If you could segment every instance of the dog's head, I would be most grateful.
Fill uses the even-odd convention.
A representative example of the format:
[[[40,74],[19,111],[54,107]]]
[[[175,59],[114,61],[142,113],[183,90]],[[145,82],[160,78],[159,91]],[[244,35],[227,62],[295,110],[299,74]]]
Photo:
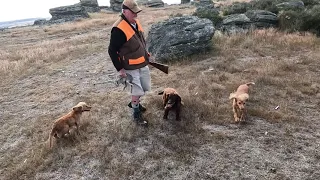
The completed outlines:
[[[167,103],[165,107],[165,109],[169,109],[174,107],[176,104],[181,103],[181,97],[177,94],[168,94],[165,96],[167,96],[166,98],[168,99]]]
[[[73,107],[73,111],[78,112],[90,111],[91,110],[91,106],[88,105],[84,102],[80,102],[75,106]]]
[[[247,100],[249,99],[249,95],[246,93],[245,93],[238,95],[234,94],[236,93],[231,93],[229,99],[234,99],[236,103],[236,104],[240,110],[241,110],[245,109],[245,105]]]

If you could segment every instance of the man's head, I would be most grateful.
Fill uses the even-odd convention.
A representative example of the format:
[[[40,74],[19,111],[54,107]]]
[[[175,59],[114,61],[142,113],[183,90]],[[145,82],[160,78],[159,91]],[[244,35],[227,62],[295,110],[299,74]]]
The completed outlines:
[[[136,18],[138,13],[142,11],[134,0],[124,0],[122,6],[122,12],[128,20],[131,23],[135,23],[135,18]]]

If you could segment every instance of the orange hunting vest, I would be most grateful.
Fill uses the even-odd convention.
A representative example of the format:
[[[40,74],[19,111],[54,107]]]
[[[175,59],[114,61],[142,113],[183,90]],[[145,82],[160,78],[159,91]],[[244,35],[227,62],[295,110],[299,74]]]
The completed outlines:
[[[126,42],[120,49],[118,53],[122,64],[124,69],[128,70],[132,70],[141,68],[147,65],[148,63],[148,53],[146,50],[146,46],[145,39],[144,39],[142,26],[138,20],[136,20],[136,22],[138,29],[136,32],[131,25],[122,18],[120,18],[114,25],[114,27],[116,27],[123,31],[126,37]]]

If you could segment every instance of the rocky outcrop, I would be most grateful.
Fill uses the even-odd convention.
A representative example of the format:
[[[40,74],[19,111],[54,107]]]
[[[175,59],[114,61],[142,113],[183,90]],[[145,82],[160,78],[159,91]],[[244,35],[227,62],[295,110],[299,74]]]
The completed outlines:
[[[202,18],[206,18],[211,20],[215,26],[215,27],[220,26],[222,19],[222,17],[220,15],[219,9],[215,8],[213,3],[203,3],[196,6],[197,8],[193,15]]]
[[[74,4],[76,5],[64,6],[58,7],[50,9],[49,12],[50,13],[52,17],[49,21],[72,21],[76,19],[83,18],[88,18],[89,16],[84,7],[79,4]]]
[[[123,1],[124,0],[110,0],[110,7],[113,11],[120,12],[121,10],[122,5]]]
[[[271,12],[263,10],[250,10],[243,14],[232,14],[228,16],[226,16],[222,23],[221,30],[226,33],[231,34],[248,31],[250,29],[265,28],[276,27],[278,23],[278,20],[277,15]]]
[[[181,0],[181,4],[183,4],[190,3],[190,0]]]
[[[84,7],[85,11],[92,13],[93,12],[99,12],[100,10],[99,5],[97,0],[80,0],[80,5]]]
[[[49,13],[50,13],[52,17],[50,20],[40,19],[35,21],[33,25],[41,25],[50,24],[61,23],[69,21],[73,21],[80,18],[89,18],[89,16],[88,12],[96,12],[100,11],[100,8],[98,4],[97,0],[80,0],[80,3],[78,3],[73,5],[57,7],[49,9]]]
[[[254,27],[259,28],[263,28],[276,27],[278,23],[278,19],[276,14],[268,11],[262,10],[250,10],[245,13],[245,14],[250,20]]]
[[[287,1],[289,2],[285,2],[277,4],[276,6],[278,9],[279,10],[301,10],[305,8],[304,3],[303,1]]]
[[[148,4],[145,4],[145,6],[150,7],[154,7],[155,8],[160,7],[164,7],[164,2],[161,0],[150,0],[146,3]]]
[[[153,56],[155,56],[157,61],[164,61],[173,59],[177,59],[194,54],[200,53],[210,48],[212,43],[211,44],[211,40],[214,34],[215,29],[211,21],[207,19],[202,19],[195,16],[184,16],[180,17],[175,17],[159,23],[153,24],[149,32],[147,39],[147,45],[148,51],[152,53]]]

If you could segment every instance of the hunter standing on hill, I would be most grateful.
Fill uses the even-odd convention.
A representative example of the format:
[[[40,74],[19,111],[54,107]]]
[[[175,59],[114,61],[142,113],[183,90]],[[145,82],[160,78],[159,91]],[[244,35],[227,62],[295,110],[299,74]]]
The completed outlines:
[[[140,104],[140,97],[144,95],[146,91],[150,91],[151,87],[151,80],[150,73],[148,65],[150,56],[146,49],[146,44],[145,39],[143,34],[143,30],[141,25],[137,18],[138,13],[142,11],[134,0],[124,0],[122,6],[122,12],[120,18],[115,22],[111,31],[111,35],[109,47],[108,52],[115,67],[119,73],[121,78],[126,78],[132,83],[131,90],[131,101],[128,106],[133,108],[133,118],[135,122],[139,125],[146,125],[149,123],[142,118],[142,113],[147,109]]]

